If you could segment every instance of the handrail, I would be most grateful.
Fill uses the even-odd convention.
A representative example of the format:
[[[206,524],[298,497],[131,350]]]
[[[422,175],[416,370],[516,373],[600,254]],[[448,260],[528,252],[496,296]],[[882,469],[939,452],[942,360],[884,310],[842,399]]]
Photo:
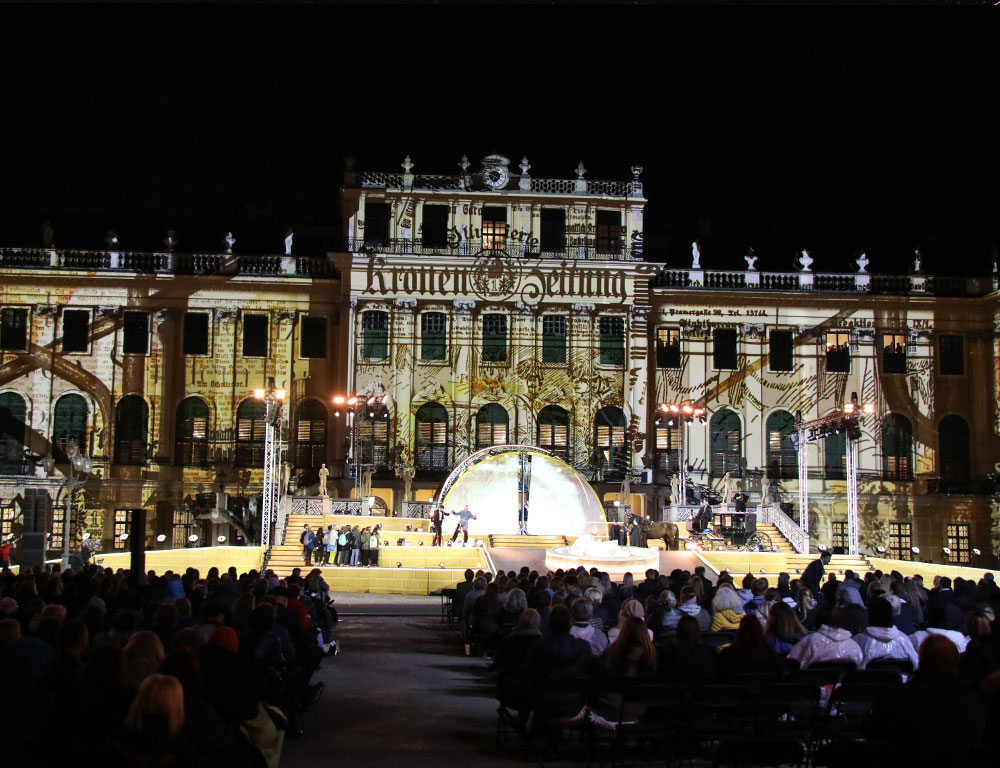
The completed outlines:
[[[796,553],[805,554],[809,553],[809,534],[805,531],[776,504],[766,505],[761,505],[759,515],[759,522],[771,524],[776,528],[789,543]]]

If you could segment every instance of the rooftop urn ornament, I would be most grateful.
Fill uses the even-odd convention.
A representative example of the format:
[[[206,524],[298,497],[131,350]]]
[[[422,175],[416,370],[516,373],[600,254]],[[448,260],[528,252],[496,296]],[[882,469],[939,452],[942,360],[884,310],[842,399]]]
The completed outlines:
[[[811,266],[814,262],[814,260],[811,256],[808,250],[802,250],[798,262],[801,266],[801,271],[806,272],[811,272]]]
[[[756,271],[755,263],[759,257],[756,254],[753,248],[751,246],[743,257],[747,264],[747,271]]]
[[[113,250],[117,248],[119,244],[119,239],[114,229],[109,229],[105,238],[105,242],[109,250]]]
[[[168,251],[173,251],[178,241],[175,234],[175,230],[171,228],[168,228],[166,235],[163,241],[163,243],[167,248]]]
[[[913,267],[914,274],[922,274],[922,255],[920,249],[915,249],[914,254],[914,269]]]
[[[470,165],[467,155],[463,154],[460,161],[458,165],[464,174],[467,172]],[[406,160],[409,160],[408,156]]]
[[[643,171],[643,166],[638,164],[631,166],[631,171],[633,175],[634,180],[638,181]]]
[[[522,172],[526,176],[531,167],[526,156],[524,156],[519,166]]]
[[[701,270],[700,259],[701,253],[699,241],[692,241],[691,247],[692,259],[692,264],[691,269],[696,270]]]
[[[229,231],[223,240],[226,245],[226,254],[232,254],[234,243],[235,245],[236,240],[231,231]]]
[[[866,269],[870,261],[867,257],[865,252],[862,252],[860,256],[855,259],[858,266],[858,274],[866,274],[867,270]]]
[[[292,251],[293,243],[294,233],[292,228],[288,228],[284,240],[284,255],[288,256],[292,255]]]
[[[518,185],[520,190],[525,191],[530,191],[531,187],[531,179],[529,173],[528,173],[531,167],[526,156],[524,156],[519,166],[521,170],[521,174]]]
[[[583,162],[581,160],[576,168],[576,171],[578,179],[582,180],[587,172],[587,170],[584,166]]]
[[[406,156],[401,166],[407,174],[410,174],[414,166],[409,155]]]

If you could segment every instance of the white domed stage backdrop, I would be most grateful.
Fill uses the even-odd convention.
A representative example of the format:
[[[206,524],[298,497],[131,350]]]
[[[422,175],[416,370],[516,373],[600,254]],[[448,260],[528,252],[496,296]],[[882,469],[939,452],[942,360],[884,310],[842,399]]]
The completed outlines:
[[[442,488],[444,511],[449,512],[461,510],[466,504],[477,518],[469,523],[470,535],[484,536],[488,534],[516,534],[520,532],[521,490],[523,477],[527,510],[527,533],[534,535],[560,535],[573,536],[606,534],[606,520],[602,504],[590,484],[575,469],[548,452],[527,446],[507,445],[484,449],[470,456],[453,471]],[[446,533],[452,530],[456,521],[445,517],[444,526]]]

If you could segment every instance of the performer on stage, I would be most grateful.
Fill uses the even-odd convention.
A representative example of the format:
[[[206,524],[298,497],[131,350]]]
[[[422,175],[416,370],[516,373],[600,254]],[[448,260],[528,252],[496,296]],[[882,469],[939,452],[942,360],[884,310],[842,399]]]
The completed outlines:
[[[459,518],[459,521],[452,537],[451,542],[455,542],[460,531],[464,534],[464,539],[463,543],[467,545],[468,539],[468,524],[470,519],[477,519],[475,514],[471,513],[467,504],[462,510],[456,513],[452,512],[451,514]]]
[[[735,512],[740,513],[746,513],[747,503],[747,495],[740,489],[738,488],[732,499],[735,505]]]
[[[697,514],[690,519],[689,526],[690,533],[702,533],[706,532],[711,524],[713,517],[713,511],[706,496],[703,496],[701,500],[701,508]]]
[[[431,527],[433,534],[432,546],[441,546],[443,542],[443,518],[448,514],[440,506],[436,506],[432,511],[430,517]]]

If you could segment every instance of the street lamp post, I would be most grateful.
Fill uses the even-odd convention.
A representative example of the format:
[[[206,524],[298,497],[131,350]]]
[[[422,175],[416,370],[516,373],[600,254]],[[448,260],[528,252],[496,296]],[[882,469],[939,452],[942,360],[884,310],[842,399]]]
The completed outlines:
[[[73,496],[76,490],[85,484],[91,473],[93,466],[93,460],[83,455],[74,440],[67,445],[66,451],[69,461],[69,471],[62,483],[56,497],[56,503],[65,489],[66,495],[66,505],[63,529],[63,551],[62,564],[64,570],[69,567],[70,551],[71,523],[73,516]],[[56,463],[54,457],[49,453],[41,460],[47,475],[51,476]]]
[[[372,508],[374,497],[362,494],[364,469],[377,466],[377,458],[372,445],[372,456],[365,457],[362,447],[361,423],[365,420],[365,413],[370,424],[380,420],[389,421],[388,406],[390,399],[388,394],[372,394],[368,395],[337,395],[332,398],[335,418],[344,415],[346,427],[349,431],[348,464],[353,470],[356,495],[364,507]],[[375,439],[374,428],[370,434],[373,444]],[[388,441],[388,423],[386,429],[386,438]]]
[[[270,546],[271,526],[277,515],[279,488],[279,470],[281,462],[281,422],[283,405],[286,398],[286,391],[275,387],[272,380],[268,389],[256,389],[254,395],[265,403],[265,439],[264,443],[261,528],[261,545],[266,548]]]

